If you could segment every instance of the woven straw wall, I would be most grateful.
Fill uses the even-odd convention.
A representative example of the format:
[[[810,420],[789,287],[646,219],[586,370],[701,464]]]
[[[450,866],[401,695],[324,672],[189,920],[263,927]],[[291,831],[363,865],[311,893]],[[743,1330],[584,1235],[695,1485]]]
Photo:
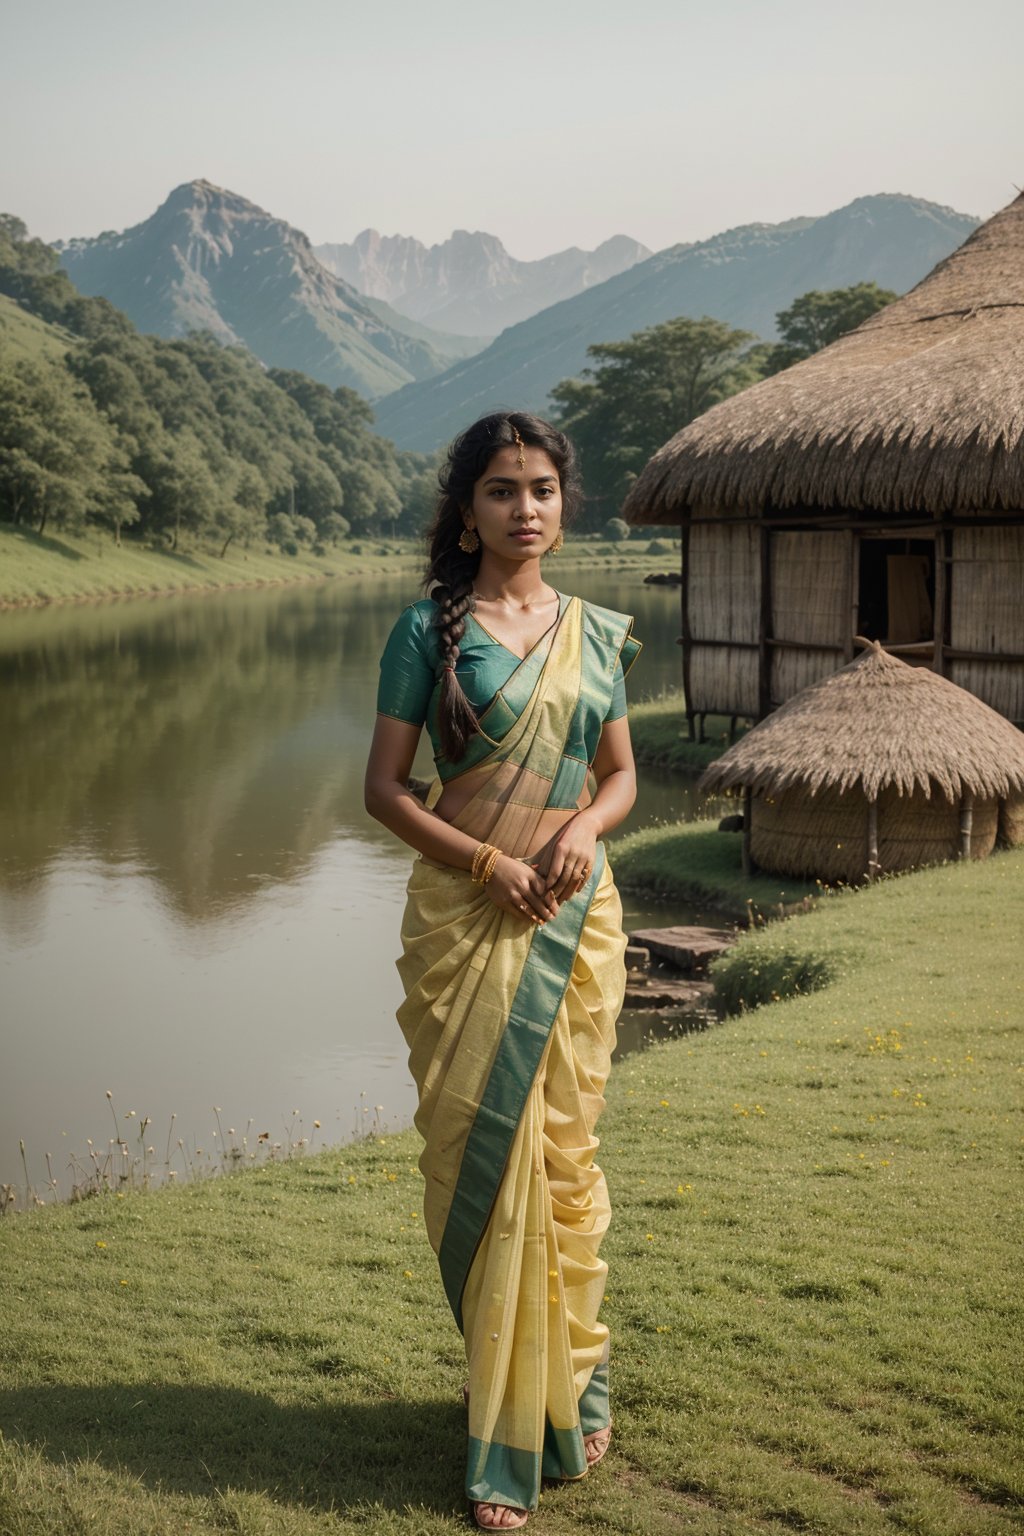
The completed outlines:
[[[951,591],[951,644],[954,649],[1009,652],[1024,656],[1024,527],[957,528],[953,535],[954,560]],[[951,661],[949,678],[1016,723],[1024,721],[1024,663],[991,661]]]
[[[770,545],[771,555],[772,632],[774,638],[842,647],[851,616],[847,558],[848,540],[845,532],[809,531],[772,532]]]
[[[771,564],[772,637],[779,639],[842,647],[851,623],[851,616],[846,534],[839,533],[809,531],[772,533],[770,546]],[[804,687],[833,673],[844,659],[841,649],[814,651],[775,649],[772,654],[770,691],[773,703],[781,703]]]
[[[1024,792],[1010,797],[1000,804],[998,834],[1000,843],[1004,846],[1013,847],[1024,845]]]
[[[699,525],[691,530],[689,548],[689,612],[691,631],[694,639],[735,640],[745,642],[757,642],[760,595],[759,530],[750,524],[731,525],[724,522],[716,525]]]
[[[864,879],[867,865],[867,802],[860,788],[844,794],[826,788],[813,797],[795,789],[771,801],[758,795],[752,800],[751,851],[755,863],[768,872],[821,880],[826,884],[855,883]],[[919,792],[905,798],[889,788],[878,797],[878,854],[881,873],[893,872],[958,858],[960,845],[960,808],[938,795],[927,798]],[[999,808],[994,799],[974,806],[971,857],[984,858],[991,852],[995,842]]]
[[[759,534],[755,526],[722,524],[693,527],[690,536],[688,570],[683,574],[688,586],[689,619],[691,635],[689,708],[697,712],[709,711],[755,716],[758,712],[758,659],[756,651],[720,646],[701,647],[700,640],[757,641],[760,598]]]

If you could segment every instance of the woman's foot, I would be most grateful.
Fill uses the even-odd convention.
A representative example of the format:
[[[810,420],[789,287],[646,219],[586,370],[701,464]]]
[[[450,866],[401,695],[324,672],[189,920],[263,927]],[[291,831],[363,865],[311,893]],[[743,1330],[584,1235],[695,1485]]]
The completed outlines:
[[[610,1445],[611,1431],[611,1425],[584,1437],[584,1447],[587,1460],[588,1469],[594,1466],[603,1459]]]
[[[528,1515],[526,1510],[495,1503],[476,1502],[472,1506],[473,1517],[478,1527],[484,1530],[508,1530],[521,1528],[527,1523]]]

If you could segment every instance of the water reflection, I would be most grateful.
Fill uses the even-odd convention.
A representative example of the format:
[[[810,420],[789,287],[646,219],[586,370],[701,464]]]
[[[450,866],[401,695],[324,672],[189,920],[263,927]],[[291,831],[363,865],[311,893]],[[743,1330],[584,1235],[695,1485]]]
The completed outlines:
[[[59,1156],[62,1134],[81,1152],[87,1135],[106,1136],[104,1091],[163,1125],[174,1112],[185,1135],[207,1135],[214,1101],[233,1118],[278,1121],[296,1105],[333,1140],[349,1135],[366,1099],[401,1117],[411,1109],[412,1093],[394,1015],[399,990],[393,964],[409,854],[362,811],[362,774],[374,706],[378,657],[399,607],[417,596],[414,582],[378,581],[0,615],[0,772],[5,791],[0,840],[0,919],[6,1070],[0,1079],[0,1182],[16,1177],[17,1138],[25,1135],[39,1172],[44,1150]],[[645,649],[631,679],[631,696],[655,694],[678,682],[677,601],[667,590],[586,572],[562,577],[597,602],[634,612]],[[693,813],[691,788],[645,775],[634,823]],[[632,924],[661,915],[631,904]],[[416,771],[429,773],[429,749],[422,747]]]

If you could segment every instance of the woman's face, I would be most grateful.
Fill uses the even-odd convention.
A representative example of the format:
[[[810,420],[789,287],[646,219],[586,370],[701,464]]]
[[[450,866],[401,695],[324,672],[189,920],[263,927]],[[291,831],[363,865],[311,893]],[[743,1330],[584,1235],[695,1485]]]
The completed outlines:
[[[509,445],[498,450],[474,486],[472,505],[464,515],[465,526],[476,529],[483,548],[505,559],[539,558],[552,544],[561,525],[562,497],[558,472],[551,458],[539,447]],[[520,468],[520,458],[526,461]]]

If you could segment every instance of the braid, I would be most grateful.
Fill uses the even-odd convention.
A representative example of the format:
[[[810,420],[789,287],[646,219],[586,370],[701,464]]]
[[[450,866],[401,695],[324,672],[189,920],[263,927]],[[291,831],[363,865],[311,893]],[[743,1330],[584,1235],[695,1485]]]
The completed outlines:
[[[455,670],[465,629],[465,617],[474,608],[473,583],[479,560],[477,555],[467,556],[457,548],[441,552],[431,563],[429,575],[436,582],[431,594],[438,607],[434,622],[438,634],[442,668],[438,722],[442,751],[447,761],[456,762],[464,756],[470,739],[479,729],[477,717],[462,687]]]

